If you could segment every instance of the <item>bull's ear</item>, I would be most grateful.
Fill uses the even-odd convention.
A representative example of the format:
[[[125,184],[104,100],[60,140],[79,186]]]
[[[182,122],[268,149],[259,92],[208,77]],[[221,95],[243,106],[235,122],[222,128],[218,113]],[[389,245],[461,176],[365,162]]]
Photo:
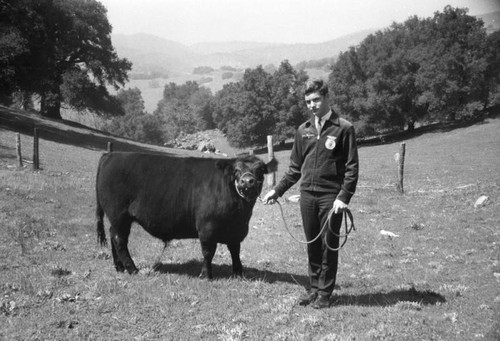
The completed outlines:
[[[274,157],[273,159],[269,161],[266,165],[266,174],[274,172],[276,172],[278,168],[278,163],[276,159]]]

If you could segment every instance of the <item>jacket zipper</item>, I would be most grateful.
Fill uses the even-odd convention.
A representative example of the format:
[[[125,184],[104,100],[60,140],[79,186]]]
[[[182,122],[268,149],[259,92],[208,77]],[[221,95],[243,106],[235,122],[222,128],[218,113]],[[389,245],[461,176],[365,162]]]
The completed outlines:
[[[318,160],[318,153],[320,136],[321,132],[318,132],[317,137],[317,139],[315,149],[316,149],[315,154],[315,161],[314,170],[313,185],[313,191],[316,191],[317,181],[316,181],[318,174],[317,168]]]

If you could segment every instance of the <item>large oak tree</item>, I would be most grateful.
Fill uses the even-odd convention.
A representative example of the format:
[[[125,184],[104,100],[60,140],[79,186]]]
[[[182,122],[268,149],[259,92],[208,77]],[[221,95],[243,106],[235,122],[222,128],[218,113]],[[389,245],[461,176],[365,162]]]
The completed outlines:
[[[39,95],[41,115],[45,117],[60,119],[61,104],[65,103],[78,109],[85,108],[95,112],[118,114],[116,100],[109,93],[106,86],[111,85],[117,89],[128,80],[127,73],[131,68],[131,63],[125,59],[119,58],[112,45],[110,36],[112,28],[108,21],[106,8],[100,3],[94,0],[0,0],[0,32],[3,36],[0,40],[0,66],[4,67],[7,78],[0,87],[3,94],[14,91]]]

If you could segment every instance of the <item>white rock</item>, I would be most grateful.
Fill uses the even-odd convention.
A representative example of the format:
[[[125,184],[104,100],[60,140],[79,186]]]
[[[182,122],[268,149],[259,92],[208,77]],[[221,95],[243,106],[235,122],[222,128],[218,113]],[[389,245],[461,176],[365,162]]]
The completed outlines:
[[[291,202],[299,202],[300,200],[300,195],[291,195],[293,196],[289,196],[287,200]]]
[[[489,198],[487,196],[483,195],[476,200],[476,201],[474,205],[475,208],[478,208],[483,206],[486,205],[487,202]]]
[[[383,236],[387,237],[391,239],[399,237],[400,236],[392,232],[384,230],[382,230],[381,229],[380,234]]]

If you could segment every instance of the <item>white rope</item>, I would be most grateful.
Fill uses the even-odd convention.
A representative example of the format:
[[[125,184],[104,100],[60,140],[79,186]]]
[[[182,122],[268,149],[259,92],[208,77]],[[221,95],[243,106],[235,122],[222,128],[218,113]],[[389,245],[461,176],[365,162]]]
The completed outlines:
[[[327,228],[332,234],[339,238],[344,238],[343,242],[338,248],[334,248],[328,245],[327,238],[325,238],[325,244],[328,249],[332,251],[338,251],[344,246],[347,241],[348,236],[355,228],[352,214],[348,208],[344,212],[345,234],[338,234],[331,230],[331,218],[334,213],[333,207],[329,212],[326,220],[317,236],[313,239],[309,241],[303,241],[299,240],[293,235],[289,229],[288,225],[285,218],[281,203],[276,200],[280,209],[281,214],[284,225],[287,231],[292,238],[296,241],[302,244],[310,244],[314,242],[323,235]],[[348,217],[351,223],[350,227],[348,229]]]

